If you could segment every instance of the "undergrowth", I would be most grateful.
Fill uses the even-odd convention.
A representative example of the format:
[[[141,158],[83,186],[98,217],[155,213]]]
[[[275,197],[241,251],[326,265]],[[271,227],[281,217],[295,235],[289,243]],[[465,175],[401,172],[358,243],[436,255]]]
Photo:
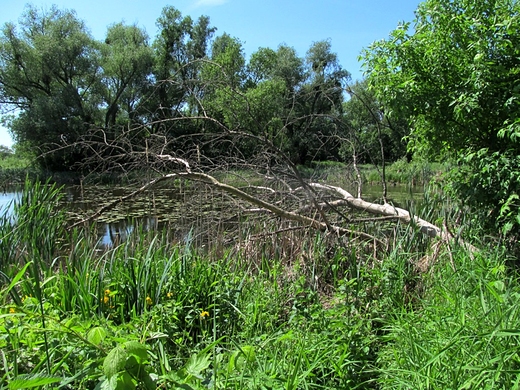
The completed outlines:
[[[395,232],[393,250],[376,258],[365,248],[347,245],[348,240],[331,242],[329,236],[307,233],[299,241],[294,236],[205,253],[192,245],[189,236],[181,246],[166,233],[135,229],[125,242],[101,251],[86,230],[67,232],[65,214],[56,207],[62,195],[56,185],[27,184],[12,214],[3,216],[0,226],[0,256],[0,388],[123,389],[374,389],[518,388],[519,372],[518,342],[520,334],[518,301],[520,293],[515,273],[505,266],[506,255],[499,249],[474,253],[455,247],[438,252],[428,274],[419,274],[413,265],[427,253],[427,242],[410,226]],[[253,255],[252,245],[261,245]],[[288,250],[298,242],[299,249]]]

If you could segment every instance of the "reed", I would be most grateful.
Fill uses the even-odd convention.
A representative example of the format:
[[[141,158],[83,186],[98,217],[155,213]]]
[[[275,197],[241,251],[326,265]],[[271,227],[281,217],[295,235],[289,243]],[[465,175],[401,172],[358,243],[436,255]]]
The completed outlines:
[[[518,388],[519,290],[515,274],[507,268],[504,254],[499,248],[474,255],[452,245],[451,254],[443,248],[428,274],[418,274],[415,262],[426,254],[430,243],[416,234],[413,226],[396,226],[364,222],[364,228],[377,236],[386,235],[392,245],[386,250],[375,252],[373,245],[290,227],[274,220],[244,220],[231,239],[206,234],[208,223],[200,219],[181,240],[169,231],[156,231],[136,226],[124,241],[101,249],[90,230],[65,231],[63,214],[55,207],[62,193],[56,186],[28,183],[12,218],[4,214],[0,219],[2,270],[0,293],[0,388],[61,388],[65,389],[118,388],[254,389],[262,388],[309,389],[342,388]],[[418,211],[435,220],[453,220],[456,210],[442,194],[431,193]],[[226,228],[214,229],[214,235],[226,235]]]

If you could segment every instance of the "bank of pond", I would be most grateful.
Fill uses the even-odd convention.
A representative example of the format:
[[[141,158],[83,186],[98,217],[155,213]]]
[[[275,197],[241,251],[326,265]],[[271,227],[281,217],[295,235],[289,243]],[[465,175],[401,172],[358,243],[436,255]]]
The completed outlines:
[[[221,194],[206,186],[179,180],[171,180],[165,184],[144,192],[126,202],[122,202],[107,210],[97,217],[94,225],[100,246],[109,246],[124,239],[137,226],[146,230],[151,229],[158,231],[165,228],[181,240],[190,232],[196,231],[195,237],[200,237],[205,229],[213,231],[222,225],[232,226],[242,219],[239,212],[230,214],[228,210],[237,211],[235,206],[225,194]],[[138,175],[139,180],[117,175],[95,175],[87,178],[79,174],[61,173],[49,174],[47,180],[54,183],[63,185],[60,205],[66,208],[68,219],[71,223],[88,217],[104,206],[131,193],[153,176],[146,174]],[[302,170],[307,179],[342,186],[357,195],[357,184],[353,175],[344,164],[320,164],[311,169]],[[387,184],[387,201],[397,206],[414,211],[421,203],[426,185],[414,185],[413,182],[400,182],[392,181]],[[0,196],[0,211],[7,209],[12,210],[12,202],[20,197],[23,185],[21,177],[17,177],[18,184],[12,181],[6,183]],[[383,187],[379,181],[368,181],[362,184],[363,198],[378,203],[382,202]],[[238,186],[250,183],[240,183],[239,177],[249,176],[249,172],[239,172],[235,175],[224,172],[216,175],[230,177]],[[365,177],[370,178],[378,171],[369,166],[364,166]],[[29,181],[39,181],[40,174],[32,173]]]
[[[372,234],[386,234],[391,238],[386,248],[351,237],[340,237],[277,220],[237,215],[225,196],[210,189],[179,182],[144,194],[138,199],[110,210],[98,225],[87,223],[69,231],[70,221],[80,219],[112,199],[126,195],[129,187],[64,187],[28,182],[16,195],[12,210],[3,214],[0,225],[0,388],[123,389],[324,389],[465,388],[514,389],[520,384],[520,288],[515,270],[508,266],[506,252],[498,245],[481,245],[476,253],[454,243],[444,244],[420,236],[412,226],[379,227],[364,223]],[[427,194],[418,208],[434,220],[449,216],[449,201],[440,197],[432,208],[432,197]],[[100,229],[126,221],[110,234],[110,241],[100,246]],[[419,273],[416,264],[430,258],[429,271]],[[125,218],[135,212],[131,225]]]

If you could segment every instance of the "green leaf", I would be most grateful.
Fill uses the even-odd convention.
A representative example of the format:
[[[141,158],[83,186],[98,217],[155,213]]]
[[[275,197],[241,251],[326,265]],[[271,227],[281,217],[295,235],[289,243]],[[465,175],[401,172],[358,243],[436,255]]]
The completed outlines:
[[[117,386],[117,376],[113,376],[113,377],[109,379],[105,379],[102,383],[101,381],[101,385],[99,386],[100,390],[116,390]]]
[[[117,376],[113,376],[112,378],[104,380],[101,384],[100,389],[103,390],[116,390],[118,385],[118,380]]]
[[[110,379],[111,378],[118,373],[124,370],[126,362],[128,355],[127,351],[121,346],[117,346],[111,350],[108,354],[104,360],[103,367],[103,371],[106,377]]]
[[[255,347],[247,345],[241,347],[232,354],[228,365],[228,369],[230,372],[236,369],[238,370],[242,370],[245,364],[254,362],[255,358]]]
[[[142,372],[140,379],[146,390],[155,390],[157,387],[155,382],[148,373],[144,372]]]
[[[88,342],[89,342],[95,345],[100,345],[105,339],[107,334],[103,327],[94,327],[88,332],[87,337]]]
[[[506,235],[513,229],[514,225],[512,222],[507,222],[503,225],[502,230],[502,234]]]
[[[10,390],[15,389],[25,389],[43,386],[59,382],[63,379],[62,378],[42,375],[36,375],[32,376],[28,375],[21,375],[17,377],[17,378],[10,382],[8,387]]]
[[[190,358],[187,363],[185,369],[188,374],[197,378],[202,379],[201,372],[208,368],[210,364],[210,359],[208,355],[202,355],[204,356],[194,354]]]
[[[12,289],[15,293],[17,291],[13,289],[20,279],[24,276],[27,269],[32,263],[33,262],[27,262],[23,268],[17,273],[5,291],[5,294],[9,294]],[[13,295],[18,302],[15,302],[20,305],[21,303],[20,299],[18,295],[18,294]]]
[[[118,379],[118,384],[116,388],[116,390],[134,390],[137,386],[137,382],[128,372],[124,372]]]
[[[175,386],[179,389],[188,390],[195,390],[195,388],[187,384],[178,384]]]
[[[146,346],[136,341],[128,341],[123,344],[123,345],[126,350],[128,354],[134,356],[139,364],[143,364],[148,360],[148,356]]]

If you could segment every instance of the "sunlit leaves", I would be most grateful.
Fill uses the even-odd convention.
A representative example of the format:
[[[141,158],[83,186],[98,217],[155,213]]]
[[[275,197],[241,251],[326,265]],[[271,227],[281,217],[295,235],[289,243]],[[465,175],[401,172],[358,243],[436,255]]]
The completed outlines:
[[[419,5],[413,27],[407,24],[395,30],[387,40],[376,42],[363,53],[369,84],[390,115],[407,118],[412,122],[411,146],[417,151],[435,158],[455,156],[468,165],[469,174],[459,176],[461,183],[457,183],[458,195],[486,215],[485,210],[498,204],[508,204],[511,195],[520,191],[520,182],[516,179],[519,171],[518,166],[505,161],[520,153],[520,141],[517,126],[520,110],[518,99],[520,95],[520,3],[507,0],[470,2],[462,0],[427,0]],[[465,160],[464,155],[484,149],[490,151],[481,159]],[[498,214],[494,208],[490,215],[497,219]],[[472,185],[465,184],[470,176]],[[497,221],[500,225],[506,221]]]
[[[107,335],[105,329],[101,327],[95,327],[90,330],[89,331],[87,335],[87,340],[91,343],[95,345],[100,345],[105,339]]]
[[[104,44],[101,48],[101,62],[103,70],[104,100],[108,107],[105,117],[105,127],[110,124],[114,124],[118,116],[118,109],[120,105],[128,117],[142,98],[147,85],[153,62],[153,53],[148,43],[148,38],[146,33],[136,26],[126,26],[120,23],[111,26],[108,30]]]
[[[21,115],[11,121],[11,129],[17,142],[24,142],[34,148],[41,147],[48,143],[74,142],[76,138],[87,130],[85,124],[94,121],[96,106],[100,101],[94,92],[99,72],[97,44],[88,33],[85,26],[72,11],[61,11],[54,7],[47,12],[40,12],[32,7],[28,7],[18,26],[11,24],[5,25],[0,36],[0,95],[9,107],[21,110]],[[47,162],[60,160],[61,156],[58,152],[53,158],[47,157]]]
[[[511,24],[518,12],[518,6],[511,6],[508,1],[470,3],[459,1],[430,0],[422,3],[417,11],[413,30],[406,24],[393,32],[388,40],[376,42],[365,51],[364,58],[371,85],[381,99],[389,109],[406,115],[414,119],[424,117],[426,126],[416,126],[415,133],[434,151],[448,151],[471,145],[482,147],[492,142],[496,134],[506,119],[512,116],[510,103],[514,93],[517,46],[510,43],[518,40],[517,33],[512,32]]]

